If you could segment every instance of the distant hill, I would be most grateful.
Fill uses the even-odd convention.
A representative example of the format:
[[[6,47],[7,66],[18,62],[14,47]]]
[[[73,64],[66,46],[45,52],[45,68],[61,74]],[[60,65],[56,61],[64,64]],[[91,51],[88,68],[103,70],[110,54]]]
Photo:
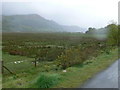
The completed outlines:
[[[60,25],[57,23],[51,20],[48,20],[44,18],[39,15],[35,14],[31,14],[29,15],[18,15],[4,16],[3,14],[2,19],[2,28],[3,32],[70,32],[74,31],[81,32],[82,30],[80,27],[76,26],[68,26]]]

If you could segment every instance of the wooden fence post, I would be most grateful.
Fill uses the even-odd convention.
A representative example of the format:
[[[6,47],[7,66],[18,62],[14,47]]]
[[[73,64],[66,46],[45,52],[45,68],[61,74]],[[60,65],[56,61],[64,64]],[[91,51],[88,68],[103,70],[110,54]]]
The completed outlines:
[[[35,63],[34,61],[35,65],[36,68],[37,66],[37,64],[35,59]]]
[[[2,60],[2,68],[1,66],[2,70],[2,75],[4,73],[4,69],[5,69],[12,74],[15,74],[13,72],[8,69],[8,68],[4,66],[4,62]]]
[[[7,68],[8,67],[2,66],[12,74],[15,74]]]

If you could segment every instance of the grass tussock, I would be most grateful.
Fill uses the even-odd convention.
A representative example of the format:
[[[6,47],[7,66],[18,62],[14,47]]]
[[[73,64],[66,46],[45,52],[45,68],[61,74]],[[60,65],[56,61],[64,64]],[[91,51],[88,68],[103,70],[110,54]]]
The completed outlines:
[[[58,83],[60,79],[60,75],[58,74],[48,74],[44,73],[40,75],[36,81],[35,85],[36,85],[37,88],[49,88],[57,84],[58,84]]]

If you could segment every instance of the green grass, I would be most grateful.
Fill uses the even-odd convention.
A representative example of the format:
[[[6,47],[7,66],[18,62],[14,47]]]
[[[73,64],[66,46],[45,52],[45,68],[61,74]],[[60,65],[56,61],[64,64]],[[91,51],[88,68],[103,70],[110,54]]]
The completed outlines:
[[[50,88],[52,86],[56,85],[58,83],[60,79],[60,75],[58,74],[54,74],[42,73],[37,79],[35,83],[35,87],[38,88]]]
[[[19,73],[25,70],[26,69],[27,70],[32,67],[34,67],[34,65],[30,62],[35,59],[33,58],[29,58],[24,56],[20,56],[16,55],[16,56],[3,53],[2,56],[2,58],[4,62],[4,66],[5,66],[11,70],[12,72],[16,74],[17,73]],[[15,64],[14,62],[16,61],[24,61],[21,63]],[[6,70],[4,70],[5,72],[3,73],[8,74],[10,73]]]
[[[95,58],[88,60],[83,64],[77,65],[67,68],[67,72],[65,73],[61,71],[63,70],[54,71],[56,70],[48,70],[48,73],[45,69],[46,66],[52,69],[53,63],[45,62],[41,62],[37,68],[33,67],[35,66],[28,67],[27,64],[29,65],[28,63],[24,63],[24,65],[20,65],[20,68],[18,68],[18,71],[22,69],[24,71],[17,72],[16,70],[17,76],[11,75],[12,74],[4,75],[3,78],[3,87],[6,88],[27,88],[31,87],[35,88],[42,87],[47,88],[51,87],[56,88],[73,88],[80,87],[84,82],[92,77],[99,72],[105,69],[110,65],[116,60],[118,59],[118,57],[117,53],[118,53],[117,49],[113,49],[115,50],[111,50],[110,54],[108,54],[104,53]],[[14,56],[6,54],[4,58],[6,57],[6,61],[9,61],[6,63],[10,64],[9,63],[12,59],[13,61],[23,59],[31,60],[31,58],[29,58],[21,56]],[[14,65],[9,67],[13,67],[15,71],[17,66]],[[46,72],[45,74],[41,74],[44,72]],[[25,67],[26,65],[26,69]]]
[[[34,58],[30,58],[23,56],[14,55],[10,55],[6,53],[2,53],[2,58],[5,63],[7,63],[17,61],[21,61],[22,59],[22,61],[26,60],[31,61],[29,60],[34,60]]]
[[[34,64],[31,63],[31,60],[35,60],[32,58],[30,58],[22,56],[17,56],[16,54],[16,56],[3,53],[3,57],[5,61],[4,64],[7,68],[9,68],[12,72],[16,74],[16,76],[9,73],[8,71],[4,70],[3,79],[3,83],[2,83],[4,88],[27,88],[31,86],[32,83],[33,85],[33,81],[37,78],[35,77],[39,77],[39,74],[47,71],[47,69],[51,69],[52,67],[49,66],[51,65],[53,66],[52,62],[39,62],[41,63],[37,64],[37,68],[34,67]],[[20,60],[19,61],[21,60],[25,60],[25,62],[19,64],[15,64],[12,62],[16,61]],[[51,68],[48,68],[49,67]]]
[[[96,58],[95,58],[89,61],[92,62],[87,64],[85,63],[82,65],[77,65],[73,67],[68,68],[66,73],[61,72],[62,77],[63,76],[62,80],[59,84],[54,87],[55,88],[74,88],[82,86],[85,82],[85,81],[89,79],[99,72],[105,69],[110,66],[113,62],[118,59],[118,57],[117,53],[118,53],[117,49],[113,50],[109,53],[111,54],[108,54],[104,53]]]

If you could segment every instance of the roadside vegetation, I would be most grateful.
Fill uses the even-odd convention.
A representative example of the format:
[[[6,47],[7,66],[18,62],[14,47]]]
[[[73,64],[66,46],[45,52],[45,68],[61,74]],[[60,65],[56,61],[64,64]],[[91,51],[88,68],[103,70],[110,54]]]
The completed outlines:
[[[3,41],[2,46],[3,58],[3,65],[13,72],[13,74],[10,74],[4,67],[3,80],[3,88],[30,88],[28,87],[38,88],[65,87],[63,88],[68,87],[66,88],[73,87],[78,87],[83,84],[86,80],[90,78],[97,73],[106,68],[110,65],[116,60],[118,59],[117,56],[117,47],[119,43],[118,34],[118,26],[115,24],[110,24],[104,28],[98,29],[93,28],[89,28],[87,32],[83,34],[84,33],[3,33]],[[71,82],[73,83],[68,83]]]

